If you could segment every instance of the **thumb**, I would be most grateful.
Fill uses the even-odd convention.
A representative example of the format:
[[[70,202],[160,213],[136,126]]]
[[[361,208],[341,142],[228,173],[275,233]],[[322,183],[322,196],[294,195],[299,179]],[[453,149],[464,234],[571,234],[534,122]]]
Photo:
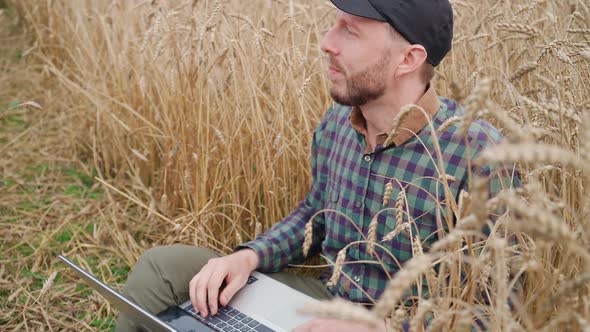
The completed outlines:
[[[220,296],[220,303],[222,306],[226,306],[233,297],[245,284],[245,280],[241,280],[244,278],[232,278],[222,292]]]

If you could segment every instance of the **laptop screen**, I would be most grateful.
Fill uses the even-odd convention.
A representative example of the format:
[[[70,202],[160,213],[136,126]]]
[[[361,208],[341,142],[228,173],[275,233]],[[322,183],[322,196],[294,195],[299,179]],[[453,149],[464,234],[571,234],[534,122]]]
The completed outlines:
[[[126,298],[96,278],[88,272],[78,266],[65,257],[61,255],[57,257],[74,270],[94,289],[113,305],[121,312],[134,321],[150,331],[155,332],[176,332],[177,330],[164,323],[155,316],[151,314],[136,304]],[[194,323],[198,324],[195,320]]]

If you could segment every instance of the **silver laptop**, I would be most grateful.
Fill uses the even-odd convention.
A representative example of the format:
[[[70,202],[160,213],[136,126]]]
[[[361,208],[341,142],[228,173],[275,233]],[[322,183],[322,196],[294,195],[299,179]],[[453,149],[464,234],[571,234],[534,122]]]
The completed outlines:
[[[311,319],[313,317],[297,313],[297,309],[317,301],[310,297],[258,272],[253,272],[247,283],[234,297],[226,307],[219,308],[219,314],[203,319],[193,308],[190,300],[178,306],[172,306],[156,315],[150,313],[108,286],[60,254],[59,258],[78,273],[86,282],[120,311],[145,329],[152,332],[169,331],[191,332],[210,331],[268,332],[273,331],[289,331]]]

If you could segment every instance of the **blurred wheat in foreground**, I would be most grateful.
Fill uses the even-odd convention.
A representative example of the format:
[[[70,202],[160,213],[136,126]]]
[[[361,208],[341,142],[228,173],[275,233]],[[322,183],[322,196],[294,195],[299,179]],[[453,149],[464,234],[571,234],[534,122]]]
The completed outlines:
[[[20,226],[2,230],[8,248],[6,257],[16,257],[9,272],[22,277],[6,277],[2,319],[8,330],[77,330],[109,327],[94,322],[115,315],[109,305],[71,285],[77,279],[52,275],[41,290],[29,291],[31,274],[51,274],[56,253],[66,252],[86,263],[88,256],[98,257],[89,267],[110,283],[124,282],[107,266],[129,266],[149,246],[179,242],[210,247],[225,253],[282,219],[302,199],[310,184],[308,160],[311,133],[330,103],[323,59],[317,43],[333,18],[333,8],[328,1],[234,1],[118,1],[14,0],[7,3],[16,8],[22,24],[33,39],[22,71],[36,75],[28,98],[44,105],[41,124],[50,133],[40,155],[79,161],[94,171],[105,196],[91,203],[57,201],[48,209],[33,210],[46,224],[29,224],[24,212]],[[414,257],[393,277],[384,295],[371,312],[342,301],[308,309],[317,314],[367,322],[390,316],[392,330],[400,330],[402,321],[408,321],[411,331],[422,331],[428,319],[427,331],[468,330],[472,327],[496,331],[587,331],[590,318],[589,280],[590,234],[590,8],[585,1],[454,1],[456,25],[453,51],[437,71],[436,83],[438,94],[454,98],[466,107],[465,117],[451,119],[439,131],[455,126],[464,131],[478,117],[493,122],[506,136],[505,142],[481,154],[475,163],[499,165],[517,164],[523,186],[488,200],[484,180],[473,175],[471,190],[449,198],[448,232],[430,248],[423,248],[419,238],[414,236]],[[427,284],[431,296],[416,298],[412,306],[405,309],[403,295],[417,284]],[[398,227],[388,237],[408,233],[413,223],[398,212]],[[86,221],[64,241],[50,240],[80,220]],[[403,193],[396,197],[386,190],[383,201],[395,200],[398,211],[405,209]],[[33,243],[34,253],[22,257],[17,241]],[[18,163],[5,162],[4,169],[17,173]],[[19,145],[12,145],[11,160],[19,160]],[[382,239],[368,238],[369,248],[375,248]],[[485,224],[493,228],[488,237],[479,231]],[[71,308],[86,308],[92,315],[80,315]],[[488,220],[489,213],[501,211],[494,223]],[[442,184],[454,180],[441,174]],[[1,187],[6,198],[13,192]]]

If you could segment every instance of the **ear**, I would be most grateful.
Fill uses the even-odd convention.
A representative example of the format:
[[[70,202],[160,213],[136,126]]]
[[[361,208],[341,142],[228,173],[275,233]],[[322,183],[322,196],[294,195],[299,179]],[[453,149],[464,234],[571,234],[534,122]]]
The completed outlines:
[[[409,45],[404,52],[404,58],[398,67],[397,72],[397,76],[403,76],[417,71],[427,59],[427,53],[425,49],[422,45]]]

